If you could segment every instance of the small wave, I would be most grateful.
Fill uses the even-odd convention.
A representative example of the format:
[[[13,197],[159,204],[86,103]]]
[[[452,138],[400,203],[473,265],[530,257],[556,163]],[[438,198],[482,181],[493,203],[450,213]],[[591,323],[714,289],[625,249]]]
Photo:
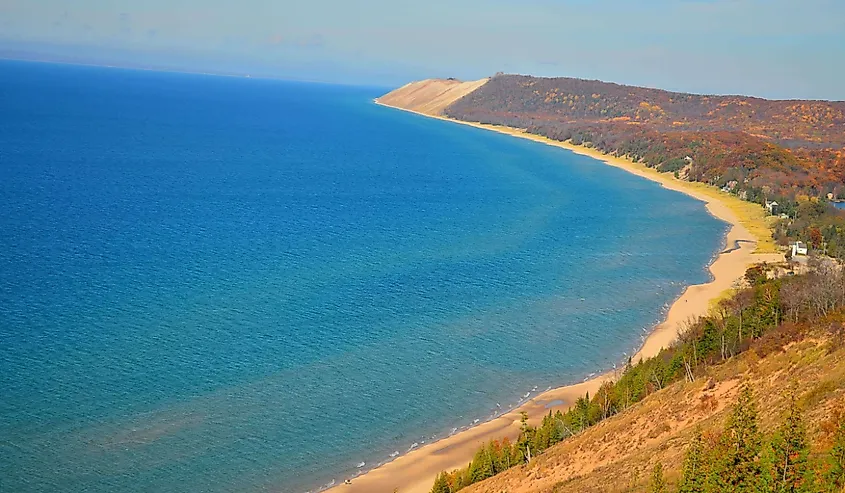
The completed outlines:
[[[356,467],[360,469],[361,468],[362,468],[367,464],[364,462],[360,462]]]
[[[399,456],[400,452],[399,451],[395,451],[389,455],[391,458],[395,458],[395,457]]]
[[[419,445],[419,443],[415,442],[408,448],[408,452],[409,451],[416,449]]]

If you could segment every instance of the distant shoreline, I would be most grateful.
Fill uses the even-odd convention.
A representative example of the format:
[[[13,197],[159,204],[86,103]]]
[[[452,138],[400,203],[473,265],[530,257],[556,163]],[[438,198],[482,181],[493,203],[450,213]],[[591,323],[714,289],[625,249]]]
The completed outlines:
[[[748,229],[758,231],[761,226],[750,214],[741,215],[744,205],[728,202],[739,198],[725,196],[720,198],[718,191],[709,186],[682,181],[622,158],[605,155],[595,150],[530,134],[518,129],[462,121],[383,104],[376,98],[375,104],[428,117],[496,132],[566,149],[659,183],[666,188],[683,193],[705,203],[705,207],[712,216],[729,224],[722,247],[709,266],[712,280],[706,283],[689,286],[670,307],[663,322],[655,326],[633,358],[635,362],[655,355],[675,341],[688,320],[708,313],[711,302],[733,286],[745,273],[747,267],[755,263],[782,261],[784,256],[778,253],[760,254],[754,253],[759,241]],[[544,392],[505,414],[412,451],[355,478],[351,484],[342,484],[329,490],[339,493],[391,493],[397,489],[401,493],[428,493],[437,474],[441,471],[463,467],[468,463],[481,444],[492,439],[516,438],[519,432],[520,414],[525,411],[534,423],[551,410],[566,409],[587,392],[594,394],[603,383],[614,378],[614,372],[608,372],[577,384],[564,386]]]

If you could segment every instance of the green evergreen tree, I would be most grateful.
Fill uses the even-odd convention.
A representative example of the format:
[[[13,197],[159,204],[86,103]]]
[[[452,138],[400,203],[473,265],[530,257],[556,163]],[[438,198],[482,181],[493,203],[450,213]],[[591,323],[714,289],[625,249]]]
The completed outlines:
[[[776,434],[772,442],[771,467],[774,490],[779,493],[795,493],[808,491],[808,466],[809,446],[807,442],[806,429],[801,411],[793,394],[787,418]]]
[[[719,493],[730,490],[729,480],[724,473],[728,466],[729,458],[727,440],[723,434],[717,443],[711,443],[707,455],[707,472],[704,491],[708,493]]]
[[[668,491],[664,476],[662,463],[658,462],[655,466],[653,470],[650,486],[649,493],[667,493]]]
[[[581,431],[590,426],[589,419],[589,413],[590,403],[589,392],[583,397],[579,397],[573,407],[570,411],[573,415],[578,431]]]
[[[563,418],[562,413],[558,410],[551,419],[551,432],[550,439],[552,444],[558,443],[564,439],[564,430],[562,426]]]
[[[529,425],[527,413],[523,411],[521,414],[521,429],[517,444],[520,457],[518,463],[529,462],[529,459],[535,455],[537,451],[532,449],[535,435],[537,430]]]
[[[778,490],[775,489],[775,483],[772,475],[774,470],[773,463],[774,454],[772,451],[771,443],[770,445],[764,448],[760,458],[760,463],[761,475],[757,487],[759,492],[766,493],[774,493]]]
[[[484,447],[477,451],[470,465],[470,470],[469,477],[471,484],[482,481],[494,475],[493,463],[488,452],[489,451],[488,447]]]
[[[830,453],[829,460],[830,469],[825,477],[826,481],[830,487],[830,491],[837,492],[845,490],[845,415],[840,417],[840,421],[835,435],[833,448]]]
[[[757,421],[758,417],[756,405],[751,387],[745,383],[741,388],[737,403],[729,417],[724,436],[725,456],[718,474],[722,491],[741,493],[760,491],[762,483],[762,470],[759,458],[762,440]]]
[[[694,435],[685,455],[682,477],[679,489],[679,493],[703,493],[707,491],[707,479],[709,475],[706,452],[704,449],[702,430],[699,426],[695,431]]]
[[[449,475],[445,472],[441,472],[437,477],[433,486],[430,493],[452,493],[449,483]]]
[[[456,491],[467,487],[473,484],[472,477],[472,462],[467,467],[455,474],[455,481],[453,486],[453,490]]]
[[[544,416],[541,425],[534,436],[533,442],[532,453],[538,453],[547,448],[551,445],[551,439],[553,423],[553,417],[551,409],[548,415]]]

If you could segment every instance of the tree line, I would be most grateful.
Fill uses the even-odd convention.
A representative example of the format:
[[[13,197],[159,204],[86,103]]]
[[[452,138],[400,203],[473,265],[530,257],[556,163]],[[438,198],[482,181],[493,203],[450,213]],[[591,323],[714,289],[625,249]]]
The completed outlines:
[[[799,194],[824,199],[829,192],[838,197],[845,195],[845,103],[802,101],[769,101],[755,98],[703,96],[566,78],[550,79],[508,75],[500,75],[445,109],[445,114],[457,119],[526,129],[530,133],[595,148],[607,154],[624,157],[690,181],[699,181],[725,189],[747,200],[760,203],[773,198],[795,199]]]

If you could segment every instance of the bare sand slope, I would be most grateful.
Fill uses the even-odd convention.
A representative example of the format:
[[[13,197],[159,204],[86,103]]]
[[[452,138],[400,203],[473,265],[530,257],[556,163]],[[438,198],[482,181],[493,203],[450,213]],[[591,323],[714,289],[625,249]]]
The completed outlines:
[[[689,286],[683,294],[671,307],[664,322],[657,325],[633,359],[652,357],[675,341],[689,319],[708,314],[711,302],[741,279],[749,266],[761,262],[776,262],[785,260],[781,253],[755,254],[758,240],[746,226],[751,219],[738,217],[739,199],[720,193],[709,187],[675,179],[671,174],[660,173],[625,159],[607,156],[593,150],[528,134],[518,129],[452,120],[436,115],[427,115],[444,120],[510,135],[568,149],[657,182],[670,189],[678,191],[705,202],[709,213],[731,225],[725,239],[725,251],[718,256],[709,268],[714,280],[707,283]],[[535,396],[518,408],[495,419],[420,448],[352,480],[351,484],[344,484],[331,489],[334,493],[428,493],[437,474],[441,471],[466,466],[481,444],[492,439],[514,438],[518,435],[520,412],[527,412],[532,422],[536,423],[551,409],[566,409],[587,392],[594,394],[604,381],[615,378],[614,374],[604,374],[579,384],[554,389]],[[404,107],[397,108],[422,114],[426,113]],[[382,97],[378,103],[392,106]]]
[[[457,80],[441,79],[429,79],[410,83],[379,98],[378,102],[385,105],[409,110],[429,115],[441,115],[444,109],[454,102],[479,88],[489,80],[485,78],[477,81],[462,82]]]

